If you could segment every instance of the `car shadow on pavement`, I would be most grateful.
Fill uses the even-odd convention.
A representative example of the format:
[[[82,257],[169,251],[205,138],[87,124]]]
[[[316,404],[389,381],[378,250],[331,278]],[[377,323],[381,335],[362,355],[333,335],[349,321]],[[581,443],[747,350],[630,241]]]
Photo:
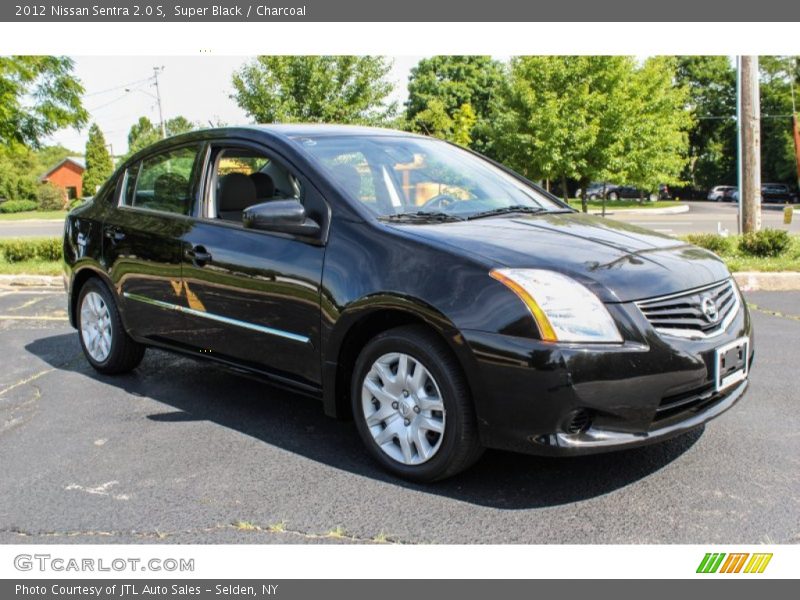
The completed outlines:
[[[702,428],[660,444],[608,454],[565,458],[538,457],[490,450],[467,472],[448,480],[428,485],[416,485],[392,477],[380,469],[363,448],[352,422],[337,421],[324,416],[318,400],[274,387],[260,380],[239,374],[216,364],[149,349],[142,365],[134,373],[113,377],[96,374],[81,355],[76,333],[39,338],[24,348],[57,369],[78,373],[97,382],[102,387],[89,387],[85,393],[96,392],[107,386],[137,396],[149,398],[173,409],[151,414],[146,418],[165,428],[164,435],[172,435],[168,427],[187,421],[208,421],[324,464],[375,480],[431,494],[437,494],[477,505],[509,510],[556,506],[601,496],[645,478],[672,463],[691,447],[702,435]]]

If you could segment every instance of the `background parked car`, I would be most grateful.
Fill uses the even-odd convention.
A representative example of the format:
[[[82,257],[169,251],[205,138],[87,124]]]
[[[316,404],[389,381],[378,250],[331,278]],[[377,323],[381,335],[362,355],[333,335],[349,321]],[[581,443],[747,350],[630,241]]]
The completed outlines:
[[[771,203],[789,202],[794,203],[798,202],[798,194],[792,190],[788,185],[768,183],[762,185],[761,189],[762,197],[762,202]],[[738,202],[739,198],[738,188],[734,187],[729,187],[723,191],[721,200],[727,202]]]
[[[731,192],[736,190],[736,186],[719,185],[712,188],[709,192],[707,196],[707,200],[716,202],[723,201],[725,197],[726,192]]]
[[[659,186],[658,193],[649,193],[633,186],[613,184],[611,183],[592,183],[587,189],[587,199],[592,200],[602,199],[605,195],[606,200],[633,199],[648,198],[651,200],[665,200],[671,198],[668,186],[663,184]]]
[[[797,194],[791,190],[789,186],[785,184],[766,183],[761,186],[762,200],[764,202],[797,202],[798,198]]]

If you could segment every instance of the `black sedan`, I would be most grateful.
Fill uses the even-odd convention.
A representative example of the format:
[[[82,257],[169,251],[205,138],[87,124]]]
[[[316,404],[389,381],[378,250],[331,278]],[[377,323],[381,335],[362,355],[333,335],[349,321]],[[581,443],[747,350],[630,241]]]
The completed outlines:
[[[470,466],[487,447],[534,453],[570,455],[626,448],[663,440],[699,426],[731,407],[745,392],[753,352],[750,316],[730,272],[714,254],[669,237],[606,219],[579,214],[523,177],[474,153],[440,141],[401,132],[353,127],[284,125],[216,129],[182,135],[159,142],[126,160],[91,201],[70,212],[65,225],[64,252],[70,316],[90,365],[103,374],[125,373],[138,366],[147,347],[156,347],[222,363],[320,398],[327,415],[353,419],[369,452],[390,472],[419,482],[446,478]]]

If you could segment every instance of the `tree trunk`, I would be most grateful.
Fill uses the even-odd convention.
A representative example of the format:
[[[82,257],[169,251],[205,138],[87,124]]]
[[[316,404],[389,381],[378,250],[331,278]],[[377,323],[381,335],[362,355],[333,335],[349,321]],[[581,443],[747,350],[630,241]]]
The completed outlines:
[[[581,203],[583,213],[588,213],[588,202],[587,189],[590,183],[589,179],[587,177],[583,177],[580,179],[581,195]]]
[[[567,203],[569,199],[569,196],[567,184],[567,179],[566,175],[562,175],[562,196],[565,203]]]

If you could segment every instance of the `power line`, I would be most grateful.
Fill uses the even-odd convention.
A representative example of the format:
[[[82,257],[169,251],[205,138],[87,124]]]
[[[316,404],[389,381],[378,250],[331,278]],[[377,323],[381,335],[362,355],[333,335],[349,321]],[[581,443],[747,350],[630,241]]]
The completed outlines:
[[[130,87],[147,81],[151,79],[151,76],[140,80],[130,82],[117,86],[94,92],[83,94],[84,98],[100,95],[121,89]]]

